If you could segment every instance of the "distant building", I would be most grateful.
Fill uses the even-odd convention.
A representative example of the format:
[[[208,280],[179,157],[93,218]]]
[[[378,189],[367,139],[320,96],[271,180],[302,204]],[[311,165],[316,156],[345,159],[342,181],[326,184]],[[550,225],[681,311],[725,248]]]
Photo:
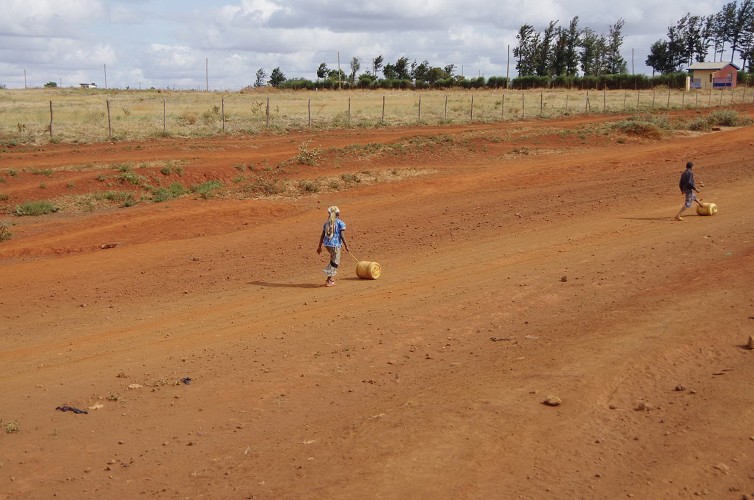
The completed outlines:
[[[97,87],[96,83],[80,83],[80,87],[83,88],[87,89],[88,88],[97,88]]]
[[[691,88],[700,89],[718,89],[735,88],[737,83],[737,73],[739,69],[735,64],[724,62],[698,62],[687,67],[691,77]]]

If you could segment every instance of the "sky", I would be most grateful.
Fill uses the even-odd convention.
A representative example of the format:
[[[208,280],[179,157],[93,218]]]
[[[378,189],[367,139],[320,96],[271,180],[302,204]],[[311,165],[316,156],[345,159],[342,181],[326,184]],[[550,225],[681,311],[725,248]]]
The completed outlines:
[[[10,88],[40,87],[49,81],[65,87],[94,82],[101,88],[155,88],[235,91],[254,83],[259,68],[269,74],[278,67],[288,79],[299,77],[316,80],[316,70],[323,61],[328,67],[349,73],[352,57],[361,59],[361,73],[371,68],[372,60],[381,54],[387,64],[402,57],[440,67],[455,64],[456,73],[467,77],[516,76],[513,53],[519,28],[526,23],[543,32],[551,20],[566,28],[573,17],[578,15],[580,27],[607,34],[609,27],[623,18],[623,56],[630,72],[652,74],[644,64],[652,42],[666,38],[667,29],[687,13],[702,15],[717,13],[728,0],[633,0],[625,2],[586,0],[316,0],[2,0],[0,22],[0,84]]]

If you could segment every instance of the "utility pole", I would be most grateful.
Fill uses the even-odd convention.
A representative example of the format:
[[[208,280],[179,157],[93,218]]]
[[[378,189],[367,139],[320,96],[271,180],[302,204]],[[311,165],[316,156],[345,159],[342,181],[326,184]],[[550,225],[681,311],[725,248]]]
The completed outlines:
[[[206,90],[208,93],[208,58],[205,58],[205,82]]]
[[[509,83],[510,79],[509,78],[510,58],[510,44],[508,44],[507,47],[507,56],[506,77],[506,87],[509,87]]]
[[[104,74],[104,86],[106,90],[108,88],[107,81],[107,77],[106,64],[103,64]]]

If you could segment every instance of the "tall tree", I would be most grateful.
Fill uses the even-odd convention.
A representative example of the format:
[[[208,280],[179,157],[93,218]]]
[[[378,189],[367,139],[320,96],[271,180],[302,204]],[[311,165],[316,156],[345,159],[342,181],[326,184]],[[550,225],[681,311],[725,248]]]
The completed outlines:
[[[359,70],[361,66],[361,63],[359,58],[357,57],[353,57],[350,62],[351,72],[349,79],[350,79],[352,85],[354,84],[356,79],[356,75]]]
[[[606,68],[605,61],[605,56],[607,44],[605,36],[597,33],[589,27],[584,29],[580,42],[581,51],[580,56],[581,70],[585,76],[594,76],[603,74]]]
[[[389,80],[393,80],[397,79],[398,72],[394,64],[390,63],[384,65],[383,71],[383,75],[385,79]]]
[[[653,69],[653,72],[668,73],[675,71],[676,68],[673,63],[668,42],[664,40],[657,40],[650,48],[650,52],[644,63]]]
[[[724,5],[720,11],[716,14],[715,23],[715,41],[716,51],[719,55],[721,61],[724,51],[726,42],[731,42],[732,38],[732,32],[734,28],[737,9],[735,0]]]
[[[327,75],[329,71],[329,70],[326,63],[322,62],[319,66],[316,73],[317,75],[318,80],[320,79],[324,79]]]
[[[555,39],[557,20],[555,21],[550,21],[548,26],[541,35],[541,40],[536,48],[534,56],[535,71],[538,76],[551,76],[553,72],[552,69],[553,44]]]
[[[396,73],[396,78],[402,80],[407,80],[411,78],[410,73],[409,65],[410,65],[409,59],[404,56],[398,59],[394,65]]]
[[[708,54],[710,46],[714,38],[714,31],[715,15],[709,15],[701,18],[701,25],[699,43],[696,48],[694,55],[695,62],[704,62]]]
[[[564,28],[560,27],[558,30],[553,47],[551,66],[553,75],[558,76],[563,76],[567,74],[567,64],[566,59],[567,59],[568,35],[568,31]]]
[[[578,27],[579,17],[575,16],[570,22],[567,34],[567,42],[565,54],[566,68],[566,74],[569,76],[576,76],[578,71],[579,58],[578,49],[581,39],[581,33]]]
[[[254,85],[254,87],[261,87],[265,86],[265,81],[267,77],[266,71],[262,68],[261,68],[257,70],[256,75],[256,79]]]
[[[378,72],[382,69],[384,62],[383,56],[382,55],[378,55],[377,57],[372,60],[373,71],[373,75],[376,77]]]
[[[270,75],[269,84],[274,87],[278,87],[282,83],[286,81],[286,77],[280,69],[279,67],[275,67]]]
[[[754,17],[754,0],[742,0],[741,4],[737,7],[731,28],[729,39],[731,46],[731,63],[733,62],[736,52],[740,50],[742,41],[746,44],[747,38],[751,36],[751,28]]]
[[[428,82],[429,78],[429,73],[431,68],[427,60],[422,61],[424,62],[418,64],[414,61],[411,66],[411,75],[415,82]]]
[[[627,64],[625,60],[621,55],[620,50],[623,44],[623,40],[622,29],[625,23],[624,19],[619,19],[614,25],[610,26],[605,49],[605,71],[609,74],[622,74],[627,72]]]
[[[533,26],[524,23],[520,28],[516,37],[518,41],[518,45],[514,49],[513,54],[517,59],[516,68],[520,76],[530,76],[535,74],[536,66],[535,57],[539,43],[540,34],[534,30]]]

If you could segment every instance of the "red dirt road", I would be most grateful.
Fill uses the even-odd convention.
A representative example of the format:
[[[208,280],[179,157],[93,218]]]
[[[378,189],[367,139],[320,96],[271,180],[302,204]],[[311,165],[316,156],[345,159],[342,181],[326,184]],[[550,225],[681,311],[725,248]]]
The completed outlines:
[[[526,498],[740,498],[754,495],[754,353],[744,346],[754,330],[753,127],[726,129],[705,134],[678,133],[656,140],[622,136],[603,124],[621,117],[582,117],[562,121],[305,133],[266,137],[158,141],[142,144],[55,145],[0,153],[0,169],[53,169],[48,179],[23,175],[0,185],[12,205],[28,199],[43,179],[50,196],[97,185],[96,173],[63,166],[155,160],[184,161],[186,179],[232,178],[237,162],[274,165],[294,157],[304,141],[329,151],[316,166],[285,167],[279,175],[290,179],[411,168],[425,175],[290,198],[183,198],[163,203],[88,212],[65,211],[40,217],[11,217],[13,238],[0,243],[0,420],[0,498]],[[355,260],[345,254],[336,288],[323,288],[325,259],[314,252],[327,205],[340,206],[353,256],[381,263],[384,275],[374,282],[355,277]],[[683,223],[671,219],[683,201],[676,184],[686,159],[693,159],[703,198],[718,204],[719,214],[701,218],[691,209]],[[350,145],[394,144],[409,138],[432,143],[401,155],[335,154]],[[88,414],[56,411],[62,405],[88,410]],[[542,404],[549,395],[563,400],[559,407]],[[19,432],[6,432],[8,423],[18,423]]]

